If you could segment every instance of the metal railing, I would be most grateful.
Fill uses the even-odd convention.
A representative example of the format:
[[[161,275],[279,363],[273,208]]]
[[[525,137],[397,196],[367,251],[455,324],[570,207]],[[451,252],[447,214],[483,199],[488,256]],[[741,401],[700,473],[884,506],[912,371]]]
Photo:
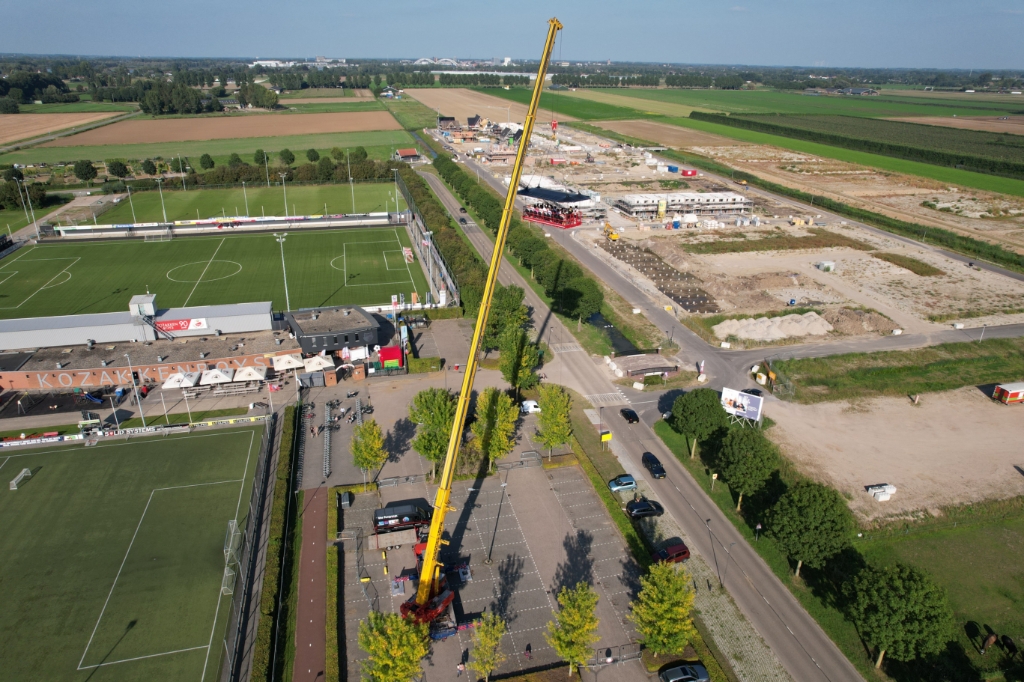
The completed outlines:
[[[344,542],[354,542],[356,562],[356,573],[360,587],[367,601],[371,611],[380,612],[379,596],[366,568],[363,553],[363,538],[362,529],[357,527],[353,529],[346,529],[339,532],[336,538],[343,543],[343,550],[345,547]]]
[[[331,437],[332,425],[331,406],[328,402],[325,406],[323,454],[323,473],[325,481],[331,475]]]
[[[642,646],[638,643],[627,644],[609,647],[594,648],[594,656],[589,659],[583,667],[590,668],[600,668],[608,665],[612,665],[641,658],[642,654]]]
[[[427,236],[427,230],[421,218],[421,214],[402,177],[398,174],[397,179],[398,188],[406,202],[412,217],[406,224],[411,241],[427,271],[428,277],[432,291],[436,295],[440,288],[439,284],[443,284],[449,295],[449,305],[460,305],[460,296],[458,286],[450,268],[436,247],[432,238]]]

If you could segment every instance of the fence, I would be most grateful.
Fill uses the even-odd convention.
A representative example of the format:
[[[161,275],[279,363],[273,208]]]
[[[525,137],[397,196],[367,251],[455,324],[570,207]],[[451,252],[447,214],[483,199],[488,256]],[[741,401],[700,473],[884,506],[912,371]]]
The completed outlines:
[[[434,244],[433,239],[429,236],[420,216],[420,212],[411,194],[400,175],[397,175],[398,186],[406,202],[412,218],[406,224],[413,247],[418,251],[421,261],[426,267],[432,293],[436,296],[442,288],[447,290],[450,300],[445,304],[455,306],[460,305],[460,297],[458,287],[449,267]]]
[[[607,665],[611,665],[627,661],[635,660],[641,658],[641,645],[638,643],[630,643],[622,645],[610,647],[603,647],[599,649],[594,649],[594,656],[589,659],[583,667],[590,668],[599,668]]]
[[[415,475],[384,478],[377,481],[378,488],[393,487],[398,485],[419,483],[427,481],[429,477],[425,474],[419,474]]]
[[[323,456],[323,473],[325,481],[331,475],[331,443],[332,421],[332,414],[331,403],[325,404]]]
[[[777,363],[783,359],[780,354],[765,358],[764,363],[769,371],[767,372],[768,378],[768,387],[775,396],[781,398],[791,398],[794,394],[794,389],[791,380],[778,367]]]
[[[302,405],[300,422],[296,428],[296,439],[295,448],[296,470],[294,492],[297,493],[301,490],[306,438],[307,415],[312,414],[313,406],[304,402]]]
[[[343,543],[343,549],[345,541],[354,543],[356,562],[356,573],[359,579],[359,584],[372,612],[379,612],[379,596],[366,569],[363,554],[363,541],[362,528],[358,528],[342,530],[338,533],[337,539]]]
[[[247,627],[253,623],[250,615],[258,606],[258,593],[254,590],[258,554],[258,538],[263,525],[263,513],[273,450],[272,446],[276,415],[269,413],[265,422],[245,524],[245,532],[242,538],[235,573],[228,621],[223,640],[220,669],[220,679],[234,681],[238,679],[240,662],[243,656],[247,637]]]

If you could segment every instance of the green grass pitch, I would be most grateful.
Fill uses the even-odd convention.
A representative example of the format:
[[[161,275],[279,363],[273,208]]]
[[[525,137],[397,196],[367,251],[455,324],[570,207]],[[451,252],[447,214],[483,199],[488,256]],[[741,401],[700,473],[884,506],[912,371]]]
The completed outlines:
[[[220,593],[224,564],[223,545],[229,519],[245,524],[260,442],[260,429],[250,428],[99,444],[93,447],[70,446],[34,451],[0,453],[0,473],[6,474],[0,494],[0,576],[4,605],[0,612],[0,670],[6,680],[107,681],[144,680],[217,680],[231,598]],[[14,492],[5,483],[26,467],[34,474]]]
[[[180,180],[175,191],[163,191],[163,201],[168,221],[204,219],[225,216],[246,215],[246,203],[251,216],[317,215],[326,214],[395,211],[395,184],[387,182],[355,184],[351,191],[348,184],[318,185],[288,185],[283,192],[279,181],[269,188],[262,185],[224,189],[180,190]],[[123,200],[114,208],[100,215],[98,221],[105,224],[123,224],[136,222],[133,217],[139,222],[162,222],[161,196],[156,190],[132,194],[131,201]],[[399,192],[398,199],[399,211],[407,207]],[[286,191],[288,206],[285,213],[284,199]]]
[[[147,291],[156,294],[158,306],[165,308],[265,301],[272,301],[275,310],[286,309],[280,247],[270,233],[176,238],[166,242],[123,241],[67,243],[25,247],[0,262],[0,319],[122,311],[126,310],[130,296]],[[419,263],[404,263],[402,248],[411,245],[404,226],[326,231],[290,231],[284,245],[291,309],[338,305],[390,304],[392,294],[418,292],[422,298],[429,289]]]

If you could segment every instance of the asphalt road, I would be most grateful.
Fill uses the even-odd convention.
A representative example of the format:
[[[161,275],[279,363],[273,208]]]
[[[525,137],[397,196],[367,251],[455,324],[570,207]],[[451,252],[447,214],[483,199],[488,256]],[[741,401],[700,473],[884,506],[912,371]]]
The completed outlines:
[[[659,455],[669,473],[666,479],[650,482],[655,489],[664,492],[661,498],[667,510],[691,540],[695,549],[719,565],[727,559],[728,567],[723,573],[724,584],[740,608],[794,679],[802,682],[811,680],[850,681],[862,679],[854,667],[747,543],[717,507],[700,489],[645,421],[630,426],[617,415],[609,415],[608,424],[616,440],[624,445],[632,462],[630,469],[644,471],[639,464],[640,454],[646,449]],[[559,358],[588,396],[610,396],[618,390],[588,353],[581,351],[559,353]],[[502,284],[515,283],[526,291],[526,304],[532,308],[535,324],[540,334],[552,332],[561,339],[572,339],[571,335],[516,271],[506,265],[498,273]],[[460,205],[441,180],[427,172],[424,177],[451,215],[458,219]],[[474,223],[463,227],[470,241],[487,261],[494,246]],[[609,402],[609,412],[616,412],[625,401]],[[678,494],[668,494],[667,485],[672,485]]]

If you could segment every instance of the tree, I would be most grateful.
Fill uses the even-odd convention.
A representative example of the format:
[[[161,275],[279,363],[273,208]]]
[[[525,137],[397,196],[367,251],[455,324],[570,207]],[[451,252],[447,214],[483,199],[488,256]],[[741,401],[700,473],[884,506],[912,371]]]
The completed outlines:
[[[9,97],[2,97],[0,100],[0,114],[16,114],[20,112],[20,109],[17,101]]]
[[[125,163],[116,160],[106,163],[107,171],[109,174],[119,178],[126,178],[130,173],[129,169]]]
[[[152,160],[147,159],[142,162],[142,168],[144,172],[148,175],[154,175],[158,172],[156,166]]]
[[[837,554],[848,545],[855,527],[853,516],[839,493],[828,486],[810,482],[800,482],[789,488],[769,511],[766,521],[767,533],[771,535],[788,556],[797,561],[795,574],[799,576],[801,565],[806,563],[813,568],[821,567],[828,559]]]
[[[429,653],[428,624],[404,618],[399,613],[382,613],[371,611],[366,619],[360,622],[358,632],[358,646],[370,656],[362,665],[363,679],[372,682],[407,682],[420,674],[420,660]]]
[[[483,345],[485,352],[498,347],[498,340],[503,331],[510,327],[523,328],[529,323],[529,316],[524,302],[524,290],[520,287],[513,285],[503,286],[499,284],[495,291],[486,329],[484,334]]]
[[[562,659],[569,663],[569,676],[572,677],[577,667],[586,662],[592,652],[592,646],[600,639],[596,632],[600,621],[596,616],[597,593],[586,582],[580,582],[572,589],[564,586],[558,596],[559,611],[555,615],[555,620],[548,623],[545,639]]]
[[[306,151],[306,157],[309,162],[314,163],[320,159],[320,155],[316,149],[311,148]]]
[[[432,463],[432,471],[436,474],[436,465],[443,460],[446,455],[453,425],[457,405],[455,397],[450,391],[438,388],[431,388],[417,393],[410,408],[410,420],[418,425],[417,434],[412,443],[413,448]]]
[[[695,457],[696,442],[705,440],[718,430],[727,425],[727,415],[721,405],[718,393],[711,389],[699,388],[675,399],[673,404],[671,425],[678,432],[692,437],[691,458]]]
[[[897,661],[909,661],[924,655],[939,653],[951,638],[953,617],[945,592],[925,574],[902,563],[887,567],[867,567],[853,580],[851,614],[862,638],[879,652],[875,667],[879,669],[886,653]]]
[[[242,165],[244,163],[240,156],[236,153],[232,153],[229,157],[228,165],[232,168],[235,168]]]
[[[317,165],[317,181],[323,183],[329,182],[334,178],[335,166],[330,157],[322,156]]]
[[[200,165],[203,169],[208,170],[214,168],[215,164],[212,156],[205,152],[200,158]]]
[[[96,170],[93,166],[91,161],[85,160],[79,160],[74,163],[73,168],[74,175],[80,180],[84,182],[89,182],[97,176]]]
[[[381,429],[374,419],[369,419],[361,425],[357,425],[354,429],[350,447],[355,465],[362,470],[367,471],[378,469],[386,462],[389,455],[384,446],[384,437]]]
[[[254,163],[258,165],[265,165],[268,161],[269,157],[265,151],[261,149],[257,149],[254,154]]]
[[[508,454],[515,447],[515,433],[518,414],[515,404],[506,393],[490,386],[477,399],[477,418],[471,427],[471,431],[479,440],[482,454],[488,458],[488,465]]]
[[[295,158],[294,154],[290,150],[286,148],[279,151],[279,157],[282,162],[286,165],[290,165],[294,162]]]
[[[339,162],[344,161],[346,157],[345,150],[339,147],[333,147],[330,152],[330,154],[335,160]]]
[[[505,380],[516,390],[516,401],[522,389],[529,388],[537,383],[537,378],[533,371],[540,363],[540,351],[538,345],[531,342],[523,328],[509,327],[499,336],[499,348],[500,352],[499,367]]]
[[[744,428],[737,428],[730,431],[723,440],[721,449],[718,454],[718,460],[730,488],[738,493],[737,512],[740,511],[743,496],[755,493],[762,488],[772,474],[778,467],[779,459],[778,454],[773,444],[767,440],[760,430]]]
[[[643,640],[645,646],[656,655],[681,653],[685,647],[697,634],[691,616],[694,594],[690,587],[690,577],[686,569],[667,562],[659,562],[651,565],[649,573],[640,579],[641,589],[637,599],[632,606],[629,618],[635,625]]]
[[[501,649],[501,641],[506,631],[506,622],[494,612],[484,613],[473,629],[472,640],[471,658],[468,664],[468,668],[484,676],[485,682],[489,682],[489,675],[506,660],[506,656]]]
[[[537,434],[538,441],[549,449],[549,460],[554,447],[567,444],[572,436],[572,427],[570,417],[572,402],[570,395],[560,386],[552,384],[541,384],[540,389],[540,394],[538,402],[541,411],[539,416],[540,428]]]

